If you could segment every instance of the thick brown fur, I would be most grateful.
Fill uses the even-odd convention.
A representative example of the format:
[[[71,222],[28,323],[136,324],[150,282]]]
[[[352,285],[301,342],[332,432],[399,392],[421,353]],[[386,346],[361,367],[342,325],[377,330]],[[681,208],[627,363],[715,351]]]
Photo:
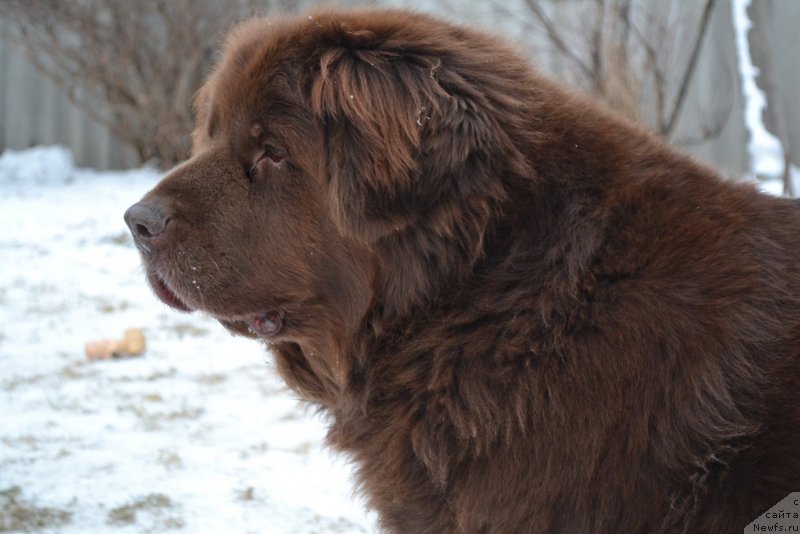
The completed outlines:
[[[142,201],[168,218],[163,234],[136,234],[152,282],[161,284],[187,308],[205,310],[237,333],[266,337],[287,385],[330,416],[329,444],[355,460],[359,484],[388,533],[736,532],[800,485],[800,206],[794,201],[764,196],[749,185],[725,184],[713,171],[676,152],[653,135],[539,75],[521,55],[499,39],[420,14],[387,10],[250,20],[230,32],[221,59],[198,95],[193,157],[173,171]]]

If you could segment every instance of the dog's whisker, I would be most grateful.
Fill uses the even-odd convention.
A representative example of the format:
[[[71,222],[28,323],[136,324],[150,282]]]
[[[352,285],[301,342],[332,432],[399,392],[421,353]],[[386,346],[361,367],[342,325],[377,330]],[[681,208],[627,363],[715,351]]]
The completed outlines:
[[[223,273],[217,262],[212,258],[209,258],[212,263],[215,267],[220,275],[221,276],[223,276]]]

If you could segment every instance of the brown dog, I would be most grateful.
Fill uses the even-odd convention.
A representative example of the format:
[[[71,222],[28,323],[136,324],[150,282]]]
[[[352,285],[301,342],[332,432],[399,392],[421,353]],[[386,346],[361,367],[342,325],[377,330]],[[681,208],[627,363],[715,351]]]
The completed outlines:
[[[176,309],[206,311],[233,331],[267,340],[288,386],[330,415],[330,444],[355,458],[360,483],[388,532],[421,532],[736,532],[800,485],[800,207],[793,201],[760,195],[752,186],[729,184],[648,133],[538,75],[523,58],[498,39],[404,10],[324,13],[293,19],[254,19],[232,30],[220,61],[198,95],[193,155],[125,214],[157,294]]]

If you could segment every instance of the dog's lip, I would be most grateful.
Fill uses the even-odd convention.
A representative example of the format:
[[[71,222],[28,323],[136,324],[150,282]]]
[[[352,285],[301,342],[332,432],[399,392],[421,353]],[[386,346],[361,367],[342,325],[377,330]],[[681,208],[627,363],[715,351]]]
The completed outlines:
[[[186,312],[190,312],[194,310],[182,300],[167,284],[164,279],[155,273],[148,273],[148,279],[157,297],[163,302],[169,306],[178,310]]]
[[[252,335],[266,339],[272,338],[283,332],[285,321],[284,314],[276,308],[232,317],[219,315],[217,318],[228,323],[240,325]],[[192,307],[179,297],[161,276],[154,272],[147,272],[147,278],[157,297],[167,305],[180,311],[189,312],[195,311]]]

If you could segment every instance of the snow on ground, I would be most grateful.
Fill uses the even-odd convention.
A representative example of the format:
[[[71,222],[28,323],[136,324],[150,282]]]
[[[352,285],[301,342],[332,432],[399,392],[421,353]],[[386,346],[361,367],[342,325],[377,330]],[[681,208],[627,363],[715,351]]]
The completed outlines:
[[[374,519],[354,496],[348,462],[321,448],[325,425],[290,394],[271,368],[271,357],[258,342],[232,337],[209,318],[177,313],[160,304],[146,287],[138,257],[122,219],[124,210],[157,182],[159,174],[150,169],[105,173],[75,168],[67,151],[52,147],[0,154],[0,311],[0,531],[156,533],[180,528],[188,532],[257,532],[261,533],[374,532]],[[149,348],[142,358],[89,363],[82,352],[85,341],[119,336],[130,327],[144,328]]]
[[[753,24],[747,12],[752,0],[732,0],[733,25],[736,36],[736,44],[740,77],[745,104],[745,122],[749,135],[748,150],[751,162],[751,178],[759,178],[761,191],[778,196],[783,194],[784,155],[780,140],[766,129],[763,120],[763,111],[767,103],[765,93],[758,87],[756,79],[760,71],[753,63],[748,40],[748,33]],[[790,169],[794,183],[800,183],[800,169],[794,167]]]

